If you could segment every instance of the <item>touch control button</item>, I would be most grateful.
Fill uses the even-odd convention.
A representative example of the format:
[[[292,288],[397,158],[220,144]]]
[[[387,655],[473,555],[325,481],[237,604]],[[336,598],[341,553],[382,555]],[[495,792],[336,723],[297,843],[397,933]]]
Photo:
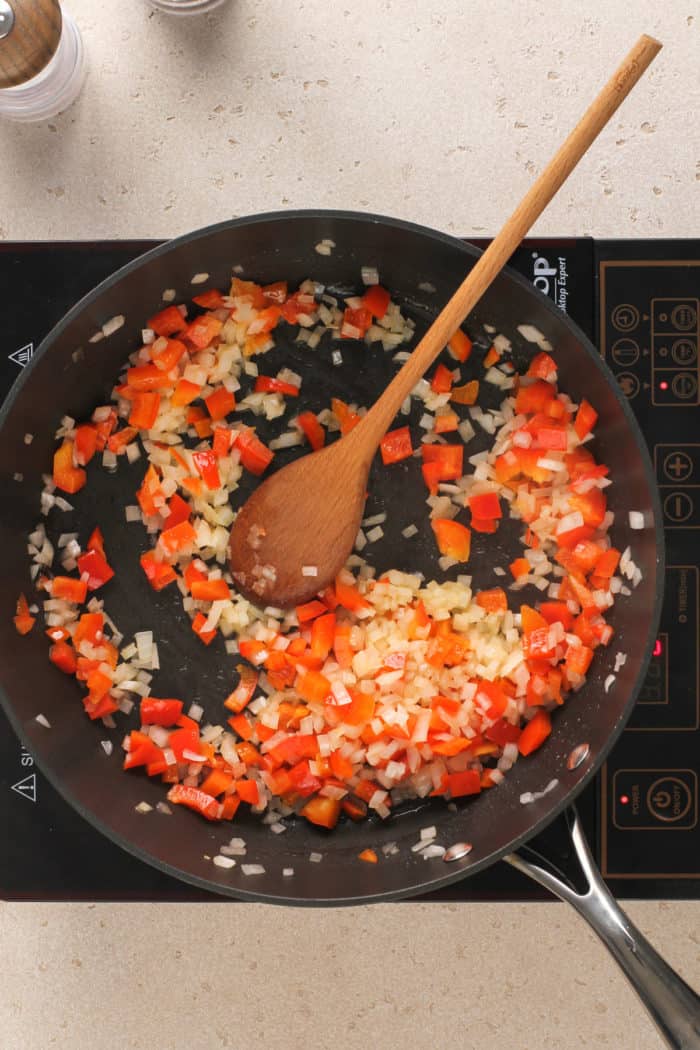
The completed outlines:
[[[690,810],[693,800],[689,786],[685,781],[673,776],[667,776],[658,779],[648,788],[646,801],[649,812],[659,820],[670,823],[675,823],[683,819]]]
[[[640,316],[639,310],[633,305],[624,303],[615,307],[612,312],[611,321],[614,328],[622,332],[631,330],[639,324]]]
[[[697,775],[692,769],[620,769],[612,777],[612,813],[614,826],[621,830],[690,830],[697,825],[698,789]]]
[[[629,338],[619,338],[613,345],[611,349],[611,355],[614,362],[621,367],[630,367],[637,363],[640,356],[640,350],[638,344],[633,340]]]

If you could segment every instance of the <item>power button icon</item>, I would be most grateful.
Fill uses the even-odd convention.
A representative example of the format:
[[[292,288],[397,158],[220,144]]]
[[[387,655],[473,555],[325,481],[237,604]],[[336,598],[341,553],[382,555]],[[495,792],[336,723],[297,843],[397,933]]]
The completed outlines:
[[[685,780],[671,776],[666,776],[655,780],[650,786],[647,792],[647,807],[649,811],[656,819],[668,823],[674,823],[683,819],[688,813],[693,802],[693,797],[689,785]]]

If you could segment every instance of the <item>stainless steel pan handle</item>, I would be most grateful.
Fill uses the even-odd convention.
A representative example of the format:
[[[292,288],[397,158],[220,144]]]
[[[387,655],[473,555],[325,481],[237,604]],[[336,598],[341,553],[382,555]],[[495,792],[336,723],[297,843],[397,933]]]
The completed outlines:
[[[568,816],[571,842],[587,885],[585,892],[579,892],[561,871],[527,847],[503,858],[511,865],[531,878],[574,907],[601,939],[624,972],[647,1009],[669,1047],[679,1050],[700,1050],[700,999],[689,985],[666,963],[618,905],[605,884],[596,866],[587,843],[577,814],[573,809]]]

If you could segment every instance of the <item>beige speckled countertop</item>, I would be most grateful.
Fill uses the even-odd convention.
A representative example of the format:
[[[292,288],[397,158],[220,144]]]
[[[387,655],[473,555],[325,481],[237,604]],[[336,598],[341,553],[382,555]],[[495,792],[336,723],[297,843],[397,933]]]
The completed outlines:
[[[215,15],[179,21],[151,11],[142,0],[70,0],[87,49],[90,70],[83,96],[67,114],[38,127],[0,124],[0,239],[165,237],[235,215],[287,207],[347,207],[395,214],[460,234],[490,234],[637,33],[647,31],[666,42],[663,54],[538,225],[539,234],[591,234],[608,237],[697,235],[700,228],[700,144],[694,114],[700,109],[698,0],[591,0],[587,3],[508,0],[232,0]],[[617,1050],[651,1050],[661,1044],[640,1005],[604,951],[571,910],[555,903],[523,905],[400,904],[339,911],[295,911],[249,905],[0,905],[0,1021],[2,1050],[210,1050],[217,1047],[356,1050],[372,1047],[562,1050],[602,1046]],[[700,984],[700,904],[630,903],[632,917],[684,977]]]

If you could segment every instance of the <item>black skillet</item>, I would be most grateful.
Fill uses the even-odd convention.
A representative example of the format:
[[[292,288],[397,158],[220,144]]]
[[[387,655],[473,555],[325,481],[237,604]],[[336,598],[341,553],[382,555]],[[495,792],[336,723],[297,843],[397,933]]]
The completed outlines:
[[[39,520],[40,475],[50,469],[55,429],[64,413],[81,420],[107,398],[126,356],[139,345],[140,328],[160,304],[164,288],[175,288],[179,302],[197,293],[189,281],[195,273],[208,272],[208,285],[227,287],[234,265],[262,284],[285,278],[293,286],[310,276],[333,289],[359,289],[361,265],[377,266],[383,282],[423,331],[479,254],[451,237],[397,220],[345,212],[287,212],[222,223],[164,244],[122,268],[77,304],[47,337],[4,405],[0,417],[2,613],[0,617],[0,697],[10,720],[56,788],[95,827],[134,855],[168,873],[218,894],[258,901],[324,905],[384,901],[425,893],[505,859],[569,900],[582,912],[625,968],[672,1046],[699,1046],[698,999],[654,952],[618,909],[590,864],[579,827],[572,816],[574,840],[590,889],[585,897],[543,862],[515,852],[569,806],[598,769],[624,727],[645,674],[660,615],[664,560],[660,509],[651,465],[635,419],[598,353],[574,323],[516,273],[503,271],[466,324],[477,345],[463,377],[479,376],[490,324],[512,341],[516,360],[524,364],[537,349],[517,332],[521,324],[535,325],[554,345],[562,386],[575,400],[585,396],[600,412],[593,450],[610,468],[609,506],[617,514],[611,537],[618,548],[630,544],[643,577],[631,597],[619,599],[610,618],[616,633],[611,646],[598,652],[585,687],[556,714],[554,733],[534,757],[518,762],[503,784],[450,812],[441,801],[404,806],[388,823],[344,824],[329,836],[301,820],[279,837],[248,815],[225,827],[209,825],[187,812],[139,814],[134,807],[144,799],[152,805],[164,797],[162,785],[120,770],[120,743],[125,723],[111,733],[83,717],[76,684],[49,665],[42,631],[19,639],[11,623],[17,593],[29,590],[26,536]],[[124,505],[133,502],[143,462],[110,475],[95,467],[71,514],[51,513],[47,522],[54,533],[102,527],[117,575],[104,593],[109,614],[126,634],[152,628],[162,657],[156,694],[202,703],[209,721],[222,721],[221,700],[231,688],[233,669],[220,641],[204,651],[191,629],[174,588],[154,596],[138,566],[138,555],[149,545],[140,524],[125,524]],[[334,396],[369,405],[398,366],[382,351],[346,341],[311,351],[282,338],[265,360],[266,375],[286,364],[304,375],[299,408],[321,408]],[[392,469],[374,469],[367,513],[388,511],[384,537],[367,555],[378,568],[398,567],[441,578],[425,504],[425,491],[415,459]],[[477,587],[495,586],[494,565],[506,566],[518,550],[517,529],[505,527],[494,536],[475,535],[469,570]],[[247,862],[264,865],[264,874],[246,877],[239,864],[231,870],[214,866],[210,859],[233,833],[247,840]],[[439,844],[471,844],[448,852],[455,860],[425,859],[410,849],[422,827],[437,824]],[[127,324],[110,337],[91,344],[90,338],[108,318],[124,313]],[[602,688],[620,651],[628,656],[609,693]],[[530,806],[519,803],[521,793],[539,791],[554,780],[555,788]],[[357,853],[370,845],[382,858],[376,866],[357,861]],[[629,530],[628,510],[644,513],[645,530]],[[478,427],[469,452],[485,448],[489,439]],[[314,249],[325,237],[337,245],[328,258]],[[380,848],[391,840],[399,846],[398,854],[384,859]],[[414,521],[421,533],[408,542],[400,531]],[[498,404],[498,391],[482,383],[489,407]],[[110,734],[116,746],[109,758],[98,742]],[[34,721],[39,712],[50,721],[51,730]],[[331,350],[340,348],[343,363],[333,364]],[[276,456],[275,465],[283,464],[292,452]]]

